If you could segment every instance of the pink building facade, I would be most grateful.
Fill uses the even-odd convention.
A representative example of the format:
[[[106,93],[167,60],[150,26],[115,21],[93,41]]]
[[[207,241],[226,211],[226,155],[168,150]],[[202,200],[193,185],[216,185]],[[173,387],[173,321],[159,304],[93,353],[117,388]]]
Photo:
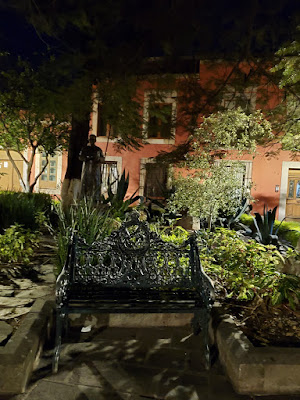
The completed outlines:
[[[143,119],[147,123],[143,128],[146,143],[140,150],[132,151],[119,151],[115,148],[113,140],[109,140],[105,132],[101,131],[99,121],[101,117],[97,101],[95,100],[91,116],[90,133],[96,135],[97,139],[96,144],[104,151],[106,160],[110,162],[109,168],[114,168],[114,174],[121,174],[124,169],[129,173],[130,177],[129,195],[137,191],[141,195],[152,198],[162,198],[164,189],[169,185],[169,166],[155,163],[155,157],[162,151],[168,152],[173,150],[175,146],[185,141],[189,134],[180,124],[176,125],[168,124],[168,121],[161,121],[157,118],[153,120],[149,111],[152,99],[151,94],[158,90],[146,83],[139,88],[139,96],[142,100]],[[245,172],[241,185],[252,180],[253,186],[250,193],[255,200],[253,211],[261,211],[266,204],[270,209],[278,205],[277,218],[281,219],[300,220],[300,162],[288,151],[281,151],[275,156],[267,158],[266,154],[271,149],[260,147],[255,156],[247,153],[238,158],[244,162]],[[51,160],[46,174],[40,178],[35,190],[45,192],[59,196],[67,164],[67,154],[59,154]],[[166,90],[161,90],[159,103],[153,105],[159,107],[165,107],[171,119],[176,121],[180,118],[182,105],[178,100],[181,94],[177,88]],[[213,65],[209,63],[200,63],[199,82],[213,86],[221,75],[225,76],[230,73],[231,66],[220,62]],[[249,88],[243,94],[253,109],[262,108],[259,87]],[[274,106],[278,101],[279,91],[270,87],[268,101],[264,106],[269,108]],[[35,173],[42,167],[43,157],[40,153],[35,161]],[[0,173],[7,161],[0,150]],[[222,100],[225,107],[232,107],[231,101],[228,97]],[[249,66],[243,66],[245,74],[249,73]],[[262,77],[260,85],[267,86]],[[0,186],[3,190],[8,188],[2,187],[0,179]],[[247,95],[251,92],[251,98]],[[150,127],[154,128],[150,133]],[[228,158],[234,159],[232,155]]]

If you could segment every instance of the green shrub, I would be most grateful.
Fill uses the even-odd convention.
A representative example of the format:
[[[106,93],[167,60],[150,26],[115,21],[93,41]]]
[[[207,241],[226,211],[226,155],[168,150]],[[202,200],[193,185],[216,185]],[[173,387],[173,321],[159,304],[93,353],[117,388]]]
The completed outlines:
[[[174,274],[177,278],[182,277],[183,279],[188,269],[189,263],[189,259],[187,254],[183,254],[180,258],[180,268],[178,264],[177,265],[176,257],[169,256],[167,260],[168,267],[166,270],[166,260],[165,255],[158,253],[156,261],[153,265],[156,271],[158,270],[160,274],[165,275],[166,281],[169,279],[169,273]],[[150,229],[159,235],[163,241],[179,246],[183,244],[188,238],[189,234],[183,227],[179,226],[161,227],[160,223],[154,223],[150,225]]]
[[[283,221],[281,224],[280,221],[275,221],[275,230],[279,227],[278,231],[278,235],[292,244],[292,246],[296,247],[299,239],[300,237],[300,224],[296,222],[290,221]]]
[[[25,229],[21,225],[15,224],[5,230],[4,234],[0,236],[0,261],[5,262],[20,262],[24,264],[29,264],[30,260],[34,253],[34,249],[38,243],[37,234]]]
[[[0,192],[0,232],[4,233],[4,230],[14,224],[18,224],[27,229],[35,230],[40,228],[42,214],[49,216],[51,212],[51,198],[48,194],[40,193],[3,192]]]
[[[293,247],[296,247],[300,238],[300,231],[292,230],[288,230],[285,232],[280,232],[280,230],[279,229],[279,234],[281,234],[284,238],[285,239],[291,243]]]
[[[253,217],[251,215],[247,214],[243,214],[240,219],[240,222],[247,226],[252,227],[254,225],[253,221]]]
[[[179,226],[164,227],[162,230],[158,224],[150,224],[150,229],[154,231],[166,242],[170,242],[178,246],[179,245],[183,244],[185,240],[187,240],[189,236],[189,234],[183,227]]]
[[[258,243],[253,240],[246,242],[240,239],[235,231],[231,231],[223,228],[219,228],[214,232],[202,231],[198,233],[198,237],[200,248],[200,254],[203,267],[216,283],[217,289],[228,298],[234,298],[238,300],[251,300],[258,297],[273,305],[283,302],[287,302],[293,308],[299,303],[300,293],[300,280],[297,276],[292,276],[282,273],[277,270],[278,266],[283,259],[276,247],[271,245],[266,246]]]

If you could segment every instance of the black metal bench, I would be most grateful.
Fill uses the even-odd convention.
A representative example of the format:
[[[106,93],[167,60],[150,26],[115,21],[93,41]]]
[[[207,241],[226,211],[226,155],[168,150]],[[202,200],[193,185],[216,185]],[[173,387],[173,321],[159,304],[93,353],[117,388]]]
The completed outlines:
[[[214,297],[214,291],[212,283],[201,267],[195,235],[191,235],[183,245],[179,246],[163,241],[156,233],[151,231],[147,223],[140,221],[138,213],[134,211],[129,214],[128,220],[123,223],[120,228],[102,241],[87,245],[82,239],[74,237],[69,246],[67,261],[56,283],[57,312],[56,321],[56,339],[53,363],[53,371],[57,372],[61,344],[63,327],[70,313],[193,313],[192,325],[195,335],[202,330],[204,344],[205,364],[208,369],[210,362],[210,355],[208,341],[208,327],[211,309]]]

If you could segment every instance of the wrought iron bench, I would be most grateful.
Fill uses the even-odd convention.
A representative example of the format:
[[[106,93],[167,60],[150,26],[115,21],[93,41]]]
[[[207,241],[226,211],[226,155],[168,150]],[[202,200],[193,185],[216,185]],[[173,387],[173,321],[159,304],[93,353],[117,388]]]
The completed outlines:
[[[193,313],[192,325],[195,335],[202,330],[205,361],[205,366],[209,369],[210,357],[208,338],[208,327],[211,309],[214,297],[214,291],[212,283],[201,267],[195,236],[191,235],[183,245],[179,246],[164,241],[154,232],[150,231],[148,224],[139,220],[138,212],[130,212],[128,220],[123,223],[120,228],[102,241],[88,245],[81,239],[75,237],[69,245],[67,261],[56,283],[57,312],[56,321],[56,340],[53,361],[53,371],[57,372],[61,345],[63,328],[69,314],[78,313]]]

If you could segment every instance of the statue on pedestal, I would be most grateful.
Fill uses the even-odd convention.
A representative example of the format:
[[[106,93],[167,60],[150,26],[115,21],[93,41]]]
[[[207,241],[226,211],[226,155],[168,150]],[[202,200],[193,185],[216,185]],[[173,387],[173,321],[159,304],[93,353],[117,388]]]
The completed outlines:
[[[92,197],[96,201],[98,201],[100,197],[101,187],[101,164],[104,160],[104,156],[102,151],[99,147],[95,145],[96,139],[96,135],[89,135],[89,142],[87,146],[83,147],[79,154],[79,160],[84,161],[83,165],[81,181],[81,197]]]

